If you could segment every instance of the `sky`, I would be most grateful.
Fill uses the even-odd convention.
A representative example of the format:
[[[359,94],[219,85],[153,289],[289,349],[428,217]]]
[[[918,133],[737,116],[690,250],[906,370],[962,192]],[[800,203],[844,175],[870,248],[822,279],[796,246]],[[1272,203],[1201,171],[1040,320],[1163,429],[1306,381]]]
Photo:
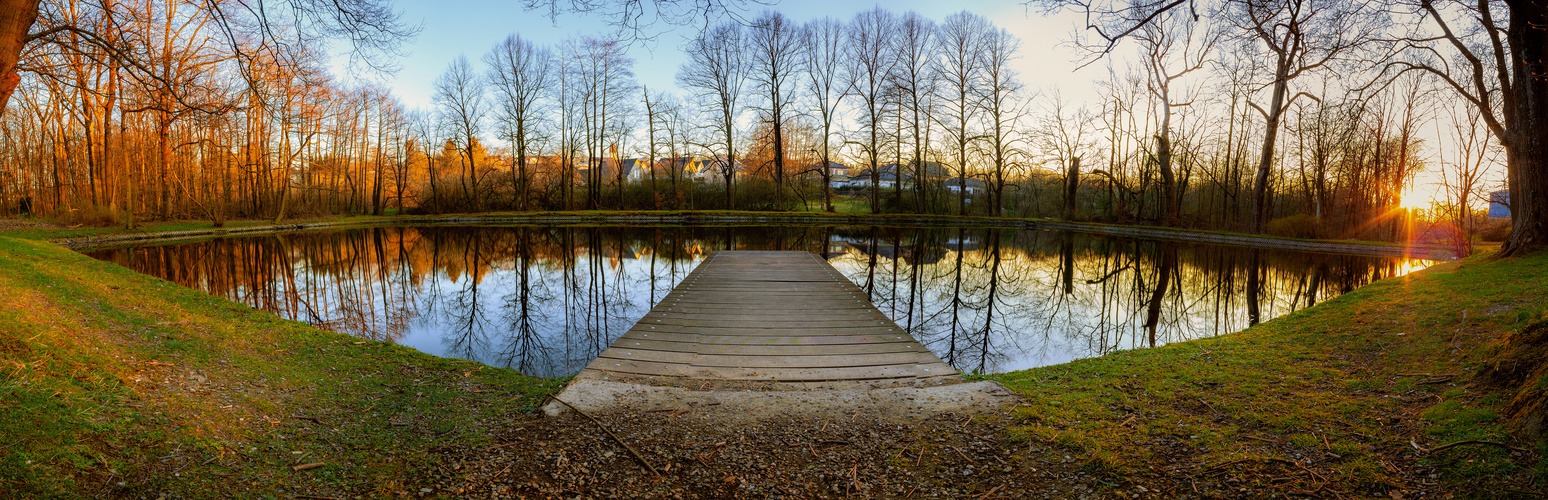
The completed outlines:
[[[401,69],[394,75],[362,75],[388,85],[410,107],[430,107],[433,82],[459,54],[479,66],[483,55],[511,33],[542,44],[555,45],[571,37],[607,35],[611,31],[600,16],[566,15],[551,21],[545,13],[524,11],[519,0],[397,0],[394,4],[407,23],[423,26],[418,36],[404,47],[407,56],[400,60]],[[1071,52],[1057,45],[1068,38],[1079,16],[1065,15],[1046,18],[1012,0],[968,0],[944,2],[939,0],[900,0],[886,3],[883,7],[895,13],[914,11],[937,22],[958,11],[965,10],[984,16],[1023,40],[1021,57],[1015,64],[1028,88],[1068,87],[1064,94],[1078,93],[1104,71],[1099,63],[1072,75],[1077,63],[1071,60]],[[698,30],[679,28],[662,34],[652,43],[637,43],[628,50],[636,62],[634,70],[638,82],[652,89],[678,90],[674,77],[684,58],[680,49]],[[771,6],[749,5],[745,16],[754,17],[765,8],[776,9],[800,24],[825,15],[847,21],[857,13],[879,5],[874,2],[843,0],[785,0]]]

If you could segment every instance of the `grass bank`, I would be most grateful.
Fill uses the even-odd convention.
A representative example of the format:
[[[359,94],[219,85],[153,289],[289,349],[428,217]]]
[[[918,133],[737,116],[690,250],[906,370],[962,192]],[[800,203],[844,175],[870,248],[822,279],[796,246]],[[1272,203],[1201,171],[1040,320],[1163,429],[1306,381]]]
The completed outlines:
[[[402,347],[321,331],[37,241],[0,236],[0,373],[0,488],[17,498],[133,494],[168,491],[205,498],[274,496],[348,486],[388,495],[420,475],[432,446],[482,445],[496,428],[532,409],[562,381],[536,379],[470,362],[437,358]]]
[[[1011,433],[1036,445],[1056,447],[1083,459],[1090,471],[1114,478],[1165,477],[1187,480],[1184,484],[1221,483],[1254,496],[1272,493],[1320,496],[1340,492],[1401,498],[1406,491],[1438,488],[1466,497],[1542,497],[1548,443],[1541,441],[1541,399],[1548,381],[1543,365],[1516,367],[1535,341],[1540,364],[1542,332],[1548,300],[1548,253],[1493,262],[1487,254],[1378,282],[1326,302],[1234,334],[991,377],[1028,398]],[[1498,376],[1503,363],[1521,369],[1515,378]]]

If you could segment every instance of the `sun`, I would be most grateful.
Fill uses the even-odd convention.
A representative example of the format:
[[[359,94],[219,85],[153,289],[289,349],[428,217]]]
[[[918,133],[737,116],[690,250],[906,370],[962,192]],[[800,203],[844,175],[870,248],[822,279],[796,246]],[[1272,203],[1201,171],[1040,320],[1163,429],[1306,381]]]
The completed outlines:
[[[1416,186],[1411,186],[1400,195],[1400,207],[1411,210],[1427,210],[1431,208],[1433,203],[1436,199],[1437,194],[1432,190],[1424,190]]]

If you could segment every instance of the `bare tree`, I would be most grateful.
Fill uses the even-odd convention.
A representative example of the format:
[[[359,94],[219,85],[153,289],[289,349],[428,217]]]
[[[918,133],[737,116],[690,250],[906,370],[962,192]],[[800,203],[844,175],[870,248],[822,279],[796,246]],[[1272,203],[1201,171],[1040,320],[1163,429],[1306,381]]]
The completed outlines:
[[[1466,109],[1458,110],[1454,105],[1451,109],[1451,158],[1441,160],[1441,184],[1451,211],[1451,218],[1459,232],[1458,250],[1465,256],[1472,253],[1471,237],[1474,233],[1472,205],[1478,200],[1484,198],[1485,177],[1489,174],[1489,166],[1498,160],[1498,152],[1488,127],[1483,121],[1480,113],[1476,107],[1463,103]]]
[[[442,125],[452,132],[452,139],[456,144],[462,157],[463,171],[459,182],[464,200],[477,210],[479,205],[478,194],[478,175],[474,148],[481,133],[486,112],[484,81],[472,68],[465,56],[458,56],[434,83],[435,94],[434,98],[439,110],[439,117]]]
[[[887,97],[888,81],[896,61],[896,54],[893,48],[896,20],[890,12],[878,7],[858,14],[850,25],[847,57],[849,61],[845,74],[848,91],[859,99],[862,113],[862,125],[868,132],[868,141],[861,145],[869,165],[872,186],[871,203],[871,213],[879,213],[880,187],[881,174],[878,162],[881,147],[880,136],[884,112],[883,102]]]
[[[977,102],[986,123],[986,151],[993,167],[988,188],[991,215],[998,216],[1002,214],[1004,205],[1003,198],[1016,141],[1017,123],[1024,110],[1024,102],[1020,95],[1022,87],[1010,63],[1018,56],[1020,41],[1002,27],[991,31],[985,35],[983,50],[979,52],[980,65],[983,69],[983,77],[978,90],[979,94]]]
[[[195,2],[189,5],[220,28],[231,53],[245,59],[271,54],[293,52],[294,46],[314,46],[327,39],[338,38],[346,40],[352,47],[350,61],[379,69],[390,69],[392,58],[372,56],[396,53],[400,43],[415,36],[417,28],[402,25],[400,18],[380,0],[284,0],[273,4],[242,2]],[[73,50],[81,44],[92,44],[112,52],[127,64],[131,61],[123,57],[125,48],[114,33],[98,33],[89,27],[66,21],[56,12],[40,10],[40,0],[0,0],[0,114],[4,113],[10,96],[20,81],[17,64],[23,51],[34,44],[54,44]],[[147,78],[155,78],[147,65],[132,63],[128,65],[142,71]],[[42,29],[33,31],[39,17],[45,18]]]
[[[804,53],[802,59],[807,77],[807,92],[816,108],[822,129],[821,140],[821,164],[819,168],[822,177],[825,211],[833,212],[831,186],[832,182],[830,165],[832,161],[830,148],[834,125],[838,117],[838,109],[849,90],[842,80],[841,70],[844,66],[845,42],[844,24],[829,16],[812,21],[803,28]]]
[[[738,101],[749,70],[744,54],[744,37],[740,24],[724,23],[713,28],[690,41],[686,50],[689,59],[679,70],[677,77],[680,84],[695,93],[702,108],[714,117],[712,127],[722,142],[718,145],[724,153],[725,162],[717,162],[725,184],[726,208],[734,208],[734,179],[736,167],[736,120],[741,111]]]
[[[1289,94],[1291,81],[1337,62],[1374,36],[1376,27],[1362,3],[1340,0],[1290,0],[1283,3],[1262,4],[1249,1],[1229,4],[1227,19],[1245,36],[1241,41],[1255,44],[1271,53],[1273,78],[1270,100],[1266,108],[1249,101],[1250,105],[1263,115],[1266,125],[1253,189],[1254,203],[1254,231],[1262,234],[1269,215],[1269,186],[1278,132],[1285,112],[1296,98],[1310,95],[1303,93]]]
[[[938,46],[935,69],[940,85],[936,88],[944,104],[940,109],[938,117],[956,154],[959,200],[958,215],[966,215],[968,147],[976,139],[976,132],[970,131],[969,125],[977,121],[978,111],[976,89],[982,76],[979,54],[983,50],[984,34],[989,32],[991,24],[986,19],[965,10],[947,17],[940,27],[936,38]]]
[[[658,124],[662,123],[664,116],[657,112],[661,110],[659,97],[653,101],[647,85],[642,87],[642,102],[645,108],[647,120],[647,144],[645,156],[645,168],[649,169],[650,187],[650,193],[659,193],[657,183],[657,171],[656,164],[658,149]],[[652,200],[653,205],[656,200]]]
[[[1055,162],[1062,166],[1065,173],[1062,215],[1065,220],[1075,220],[1078,216],[1078,193],[1082,158],[1096,150],[1096,131],[1093,126],[1098,116],[1085,108],[1071,109],[1059,94],[1054,94],[1048,101],[1048,107],[1029,135],[1034,145],[1047,156],[1047,160]]]
[[[774,162],[774,178],[779,206],[782,211],[786,207],[784,182],[786,175],[785,139],[784,128],[788,109],[793,99],[795,83],[789,82],[798,66],[801,46],[799,41],[800,29],[776,11],[766,11],[751,23],[748,34],[748,41],[752,54],[752,59],[749,72],[755,85],[767,99],[763,110],[769,119],[772,130]]]
[[[489,69],[488,78],[498,100],[502,125],[511,141],[514,156],[512,182],[516,192],[518,209],[528,209],[530,183],[528,157],[536,135],[534,129],[544,113],[539,100],[547,94],[553,78],[552,52],[512,34],[484,57]]]
[[[1249,101],[1249,105],[1263,116],[1266,123],[1253,190],[1253,231],[1261,233],[1268,218],[1269,186],[1278,132],[1285,112],[1297,98],[1309,95],[1303,92],[1290,93],[1292,81],[1347,59],[1364,44],[1374,39],[1380,27],[1381,16],[1375,7],[1352,0],[1226,0],[1221,5],[1217,15],[1232,26],[1234,39],[1247,51],[1264,50],[1267,57],[1251,58],[1251,62],[1268,61],[1264,71],[1273,77],[1264,85],[1271,88],[1269,103],[1265,106]],[[1201,15],[1195,0],[1135,0],[1131,1],[1033,0],[1050,11],[1068,7],[1085,13],[1092,21],[1085,27],[1100,39],[1098,54],[1110,52],[1119,43],[1174,9],[1186,9],[1190,16]]]
[[[895,86],[902,92],[903,106],[911,115],[909,126],[913,138],[911,161],[915,179],[916,208],[919,213],[926,212],[926,196],[929,177],[924,159],[927,155],[929,123],[932,112],[935,80],[931,67],[936,29],[934,23],[914,12],[908,12],[902,17],[897,30],[897,62],[894,72]]]
[[[687,26],[699,26],[703,32],[715,21],[727,17],[737,18],[749,4],[770,5],[774,0],[521,0],[525,9],[542,11],[556,22],[561,14],[573,13],[596,14],[606,19],[606,23],[614,29],[616,38],[627,41],[654,39],[664,30],[670,27]]]
[[[612,165],[621,205],[624,183],[622,166],[617,152],[630,129],[626,119],[631,112],[633,100],[625,97],[634,92],[632,67],[634,60],[625,56],[625,48],[621,40],[584,37],[580,43],[576,68],[581,88],[582,124],[584,128],[589,164],[593,166],[588,170],[589,204],[590,208],[600,208],[608,165]]]
[[[1158,129],[1154,135],[1156,146],[1155,154],[1162,181],[1164,212],[1163,220],[1168,225],[1178,224],[1181,201],[1174,172],[1172,127],[1173,108],[1191,105],[1191,95],[1180,96],[1185,102],[1174,102],[1175,82],[1204,67],[1221,35],[1210,23],[1177,11],[1160,12],[1132,35],[1140,47],[1148,90],[1157,101],[1159,118]]]

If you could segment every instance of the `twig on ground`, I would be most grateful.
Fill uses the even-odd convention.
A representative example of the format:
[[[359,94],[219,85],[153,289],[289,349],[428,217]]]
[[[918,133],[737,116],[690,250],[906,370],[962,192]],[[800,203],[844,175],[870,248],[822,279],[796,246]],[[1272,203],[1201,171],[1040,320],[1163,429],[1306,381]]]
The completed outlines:
[[[993,488],[983,495],[979,497],[979,500],[984,500],[995,494],[999,490],[1005,485],[1001,484]]]
[[[1528,450],[1493,441],[1479,440],[1465,440],[1442,445],[1428,450],[1433,453],[1446,449],[1457,446],[1469,444],[1486,444],[1505,448],[1527,454]]]
[[[549,398],[562,404],[593,422],[593,423],[626,449],[630,454],[655,476],[660,476],[659,472],[640,454],[630,445],[624,441],[615,434],[605,425],[595,418],[572,405],[558,398],[552,394],[548,394]]]

